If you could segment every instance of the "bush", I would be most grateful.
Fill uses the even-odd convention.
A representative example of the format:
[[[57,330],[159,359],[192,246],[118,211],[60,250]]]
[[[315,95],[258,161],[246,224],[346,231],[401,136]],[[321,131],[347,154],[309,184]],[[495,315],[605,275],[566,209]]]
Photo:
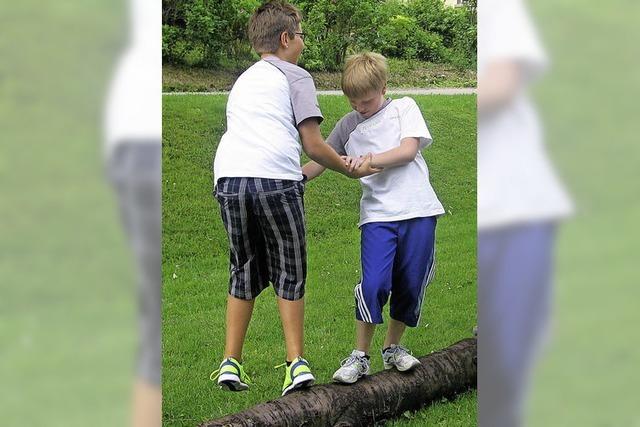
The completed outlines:
[[[163,25],[162,40],[162,55],[163,59],[170,62],[174,62],[182,56],[179,52],[177,52],[176,46],[182,38],[181,29],[170,25]]]
[[[204,0],[165,0],[163,4],[163,58],[168,62],[181,63],[189,65],[206,66],[218,66],[222,59],[238,52],[245,54],[250,53],[250,49],[245,48],[248,44],[245,33],[248,18],[258,4],[258,0],[220,0],[216,1]]]
[[[409,5],[410,14],[416,18],[418,26],[429,33],[441,35],[442,45],[446,50],[441,50],[441,59],[458,67],[466,68],[475,66],[477,55],[477,31],[475,1],[469,7],[454,8],[446,7],[442,0],[414,0]]]
[[[378,50],[382,53],[387,56],[408,59],[413,59],[417,56],[418,44],[415,35],[419,29],[414,18],[409,17],[402,15],[398,15],[390,18],[388,22],[379,29]]]
[[[476,63],[477,35],[475,0],[470,1],[471,7],[457,8],[446,7],[441,0],[292,0],[304,14],[303,30],[307,35],[305,41],[306,47],[299,63],[310,71],[337,71],[341,69],[347,54],[364,50],[375,50],[391,58],[449,63],[459,68],[474,68]],[[246,33],[247,23],[252,13],[263,0],[163,0],[163,29],[162,52],[164,61],[173,63],[209,67],[237,67],[257,58],[250,45]]]
[[[402,15],[398,15],[389,19],[387,23],[380,28],[379,32],[378,46],[373,47],[388,57],[407,59],[420,59],[428,61],[436,62],[442,59],[444,47],[442,41],[442,37],[437,34],[426,31],[418,26],[415,18]]]
[[[371,32],[376,22],[376,7],[379,2],[378,0],[320,0],[316,1],[298,1],[293,3],[300,7],[304,15],[303,29],[307,36],[305,40],[306,47],[300,62],[308,69],[314,71],[335,71],[340,69],[349,50],[357,50],[368,47]]]

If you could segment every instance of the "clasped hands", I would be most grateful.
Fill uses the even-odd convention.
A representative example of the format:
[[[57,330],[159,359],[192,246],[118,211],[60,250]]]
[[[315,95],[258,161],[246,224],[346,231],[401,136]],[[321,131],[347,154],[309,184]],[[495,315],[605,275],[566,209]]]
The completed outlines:
[[[360,178],[368,176],[379,172],[383,170],[383,168],[378,168],[371,165],[373,154],[368,152],[366,155],[362,156],[355,157],[349,156],[341,156],[348,170],[348,175],[352,178]]]

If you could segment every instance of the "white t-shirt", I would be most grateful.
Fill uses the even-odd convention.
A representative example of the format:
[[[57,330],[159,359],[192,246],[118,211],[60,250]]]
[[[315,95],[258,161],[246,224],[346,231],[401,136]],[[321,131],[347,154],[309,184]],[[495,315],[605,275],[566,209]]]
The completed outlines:
[[[115,147],[124,142],[152,142],[161,143],[162,129],[162,91],[161,26],[157,24],[161,18],[161,3],[155,0],[131,0],[130,5],[130,14],[131,24],[130,43],[118,63],[113,80],[110,85],[105,112],[105,154],[109,156]]]
[[[292,180],[298,181],[302,179],[300,160],[302,148],[297,127],[303,120],[313,117],[322,122],[323,118],[318,105],[315,87],[311,75],[302,68],[274,57],[269,57],[258,62],[245,71],[236,81],[230,93],[227,105],[227,130],[222,137],[215,156],[214,167],[215,182],[222,177],[251,177]]]
[[[520,223],[554,220],[567,216],[572,209],[570,200],[555,173],[545,150],[538,117],[524,89],[510,103],[499,111],[488,114],[479,111],[478,130],[478,225],[479,229],[507,226]],[[482,91],[482,80],[487,67],[491,62],[509,60],[519,63],[524,70],[525,83],[529,83],[547,68],[548,61],[522,0],[483,0],[479,5],[478,73],[479,91]]]
[[[439,215],[443,214],[444,210],[429,181],[429,173],[427,165],[419,150],[415,159],[406,165],[389,168],[379,173],[360,179],[363,191],[360,207],[360,221],[358,226],[372,222],[387,222]],[[399,99],[386,101],[379,112],[367,119],[354,110],[341,119],[327,139],[327,143],[341,155],[358,156],[370,153],[382,153],[398,147],[402,139],[408,137],[419,138],[420,151],[432,143],[432,138],[421,112],[413,99],[406,97]]]

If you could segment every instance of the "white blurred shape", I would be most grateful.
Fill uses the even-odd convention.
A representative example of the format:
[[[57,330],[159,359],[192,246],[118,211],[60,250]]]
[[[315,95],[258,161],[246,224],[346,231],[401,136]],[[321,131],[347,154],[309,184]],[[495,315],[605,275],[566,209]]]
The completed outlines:
[[[145,141],[154,140],[160,143],[162,131],[162,109],[161,105],[162,67],[161,45],[162,41],[161,10],[162,3],[158,0],[130,0],[131,27],[130,43],[119,60],[109,92],[107,103],[105,122],[106,152],[109,156],[116,145],[124,141]]]
[[[526,90],[548,67],[549,62],[523,2],[519,0],[483,0],[479,2],[478,79],[478,196],[479,378],[479,426],[484,427],[516,427],[521,425],[530,376],[541,338],[548,322],[553,280],[553,249],[555,241],[556,223],[572,213],[572,204],[553,168],[545,150],[541,126],[537,113]]]
[[[118,63],[107,99],[105,123],[105,151],[109,174],[117,194],[123,222],[128,236],[134,261],[137,267],[138,313],[139,326],[137,370],[133,392],[133,407],[132,426],[137,427],[155,427],[161,425],[161,333],[161,197],[162,67],[161,44],[162,40],[161,9],[162,3],[158,0],[130,0],[130,42]]]
[[[527,86],[547,68],[548,61],[522,0],[483,0],[479,6],[478,73],[478,228],[483,229],[529,222],[547,221],[565,217],[571,213],[571,203],[552,167],[543,144],[541,126],[536,112],[526,92]],[[504,74],[490,71],[511,66],[511,79],[505,79]]]

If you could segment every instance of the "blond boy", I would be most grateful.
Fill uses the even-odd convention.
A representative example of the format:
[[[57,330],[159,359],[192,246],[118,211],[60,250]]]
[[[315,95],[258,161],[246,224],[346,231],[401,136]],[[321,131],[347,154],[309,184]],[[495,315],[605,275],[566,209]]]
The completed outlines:
[[[372,167],[383,171],[360,179],[363,191],[360,207],[361,249],[362,278],[355,288],[356,312],[356,347],[332,377],[337,382],[352,383],[370,372],[369,350],[376,325],[383,322],[382,310],[390,296],[390,318],[382,354],[385,369],[410,370],[421,363],[399,342],[407,326],[417,327],[426,288],[433,275],[435,263],[435,235],[436,219],[444,210],[429,182],[428,168],[420,150],[431,144],[432,138],[416,102],[408,97],[392,100],[385,97],[388,72],[385,57],[375,53],[364,53],[347,58],[342,78],[342,88],[354,110],[341,119],[327,139],[328,144],[347,159],[352,169],[368,161]],[[311,181],[326,169],[314,161],[303,166],[303,172]]]

